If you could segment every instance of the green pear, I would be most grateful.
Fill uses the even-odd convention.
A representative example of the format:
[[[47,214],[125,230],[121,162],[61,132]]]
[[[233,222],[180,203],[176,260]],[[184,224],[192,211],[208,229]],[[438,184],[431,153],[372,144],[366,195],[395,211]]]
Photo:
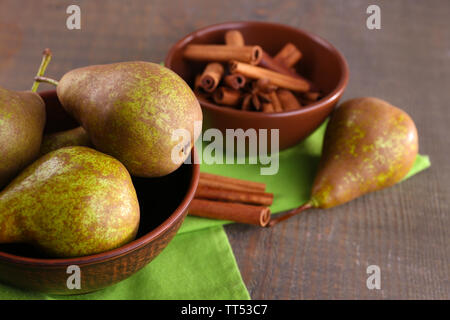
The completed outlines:
[[[75,257],[98,253],[119,247],[134,239],[139,226],[139,206],[137,196],[128,171],[118,160],[90,148],[77,146],[59,149],[42,157],[28,167],[0,193],[0,243],[30,243],[50,256],[59,257]]]
[[[37,158],[40,148],[46,116],[44,102],[40,96],[34,92],[28,91],[19,92],[5,89],[0,87],[0,185],[0,189],[8,183],[25,167]]]
[[[25,167],[37,158],[40,148],[46,119],[45,104],[43,100],[36,92],[40,82],[34,81],[31,91],[13,91],[0,87],[0,190],[8,183]],[[52,56],[50,49],[44,49],[42,60],[36,76],[43,76]]]
[[[273,225],[305,210],[311,208],[329,208],[343,204],[367,193],[389,187],[402,180],[413,166],[418,152],[418,138],[416,126],[408,114],[387,102],[377,98],[368,97],[353,99],[345,102],[333,112],[325,133],[322,155],[312,189],[311,198],[306,204],[282,216],[271,221],[270,225]]]
[[[202,112],[196,97],[187,84],[174,72],[158,64],[137,61],[84,67],[66,73],[59,82],[46,78],[40,78],[39,81],[48,82],[57,85],[57,95],[62,105],[86,130],[93,144],[97,149],[118,159],[125,165],[132,175],[143,177],[154,177],[167,175],[177,169],[188,156],[201,130]],[[180,150],[180,139],[172,138],[176,129],[190,134]],[[176,157],[171,156],[174,151],[178,153]],[[200,127],[194,130],[196,122]]]
[[[82,127],[78,127],[73,129],[53,133],[44,135],[42,140],[40,152],[40,157],[50,152],[57,150],[61,148],[72,146],[82,146],[91,147],[92,145],[89,137],[86,131]]]
[[[418,152],[418,138],[416,126],[413,121],[407,113],[383,100],[369,97],[353,99],[342,104],[334,113],[328,125],[325,136],[322,155],[318,171],[313,185],[311,201],[314,207],[327,208],[340,205],[364,194],[392,186],[403,179],[413,166]]]

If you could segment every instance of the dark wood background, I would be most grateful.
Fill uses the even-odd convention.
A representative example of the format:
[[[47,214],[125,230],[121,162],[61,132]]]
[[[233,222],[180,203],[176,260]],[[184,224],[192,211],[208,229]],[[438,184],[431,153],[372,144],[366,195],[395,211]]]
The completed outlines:
[[[450,230],[449,205],[450,183],[449,139],[450,105],[450,1],[335,1],[300,0],[224,1],[203,0],[187,1],[160,0],[150,1],[82,1],[48,0],[32,1],[0,0],[0,84],[8,89],[29,89],[44,47],[51,47],[55,57],[46,73],[58,78],[70,69],[91,64],[133,60],[162,61],[171,45],[185,34],[205,25],[232,20],[251,20],[274,21],[310,30],[332,42],[348,59],[351,77],[343,99],[360,96],[377,96],[405,109],[417,123],[420,140],[420,152],[431,156],[432,168],[390,189],[368,195],[336,209],[309,212],[273,229],[262,229],[233,225],[225,227],[244,279],[253,299],[450,299]],[[79,30],[66,30],[66,7],[73,2],[81,6],[83,27]],[[367,30],[366,25],[366,7],[375,3],[381,7],[382,30]],[[381,290],[368,290],[366,286],[366,267],[372,263],[381,267]]]

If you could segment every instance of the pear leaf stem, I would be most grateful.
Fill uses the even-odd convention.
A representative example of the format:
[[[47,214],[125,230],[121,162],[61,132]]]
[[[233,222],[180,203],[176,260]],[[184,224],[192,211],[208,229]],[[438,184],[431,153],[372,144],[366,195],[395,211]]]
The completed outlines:
[[[36,77],[38,77],[43,76],[48,65],[51,59],[52,55],[50,49],[46,48],[43,52],[43,56],[40,67],[39,68]],[[31,90],[32,92],[36,92],[38,88],[39,84],[39,82],[35,80],[33,83]]]
[[[57,86],[59,82],[56,80],[46,77],[41,76],[37,76],[34,78],[37,83],[42,83],[40,82],[51,84],[55,86]]]
[[[309,201],[297,208],[291,210],[287,212],[286,213],[276,217],[275,219],[270,219],[272,220],[268,223],[267,227],[272,227],[277,224],[294,216],[308,209],[313,208],[313,202]]]

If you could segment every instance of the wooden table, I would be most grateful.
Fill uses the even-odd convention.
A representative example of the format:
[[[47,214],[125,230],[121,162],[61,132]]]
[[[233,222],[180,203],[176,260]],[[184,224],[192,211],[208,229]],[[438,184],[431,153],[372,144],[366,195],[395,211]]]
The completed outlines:
[[[72,68],[93,64],[132,60],[162,61],[171,45],[185,34],[206,25],[229,20],[252,20],[275,21],[312,31],[333,43],[348,59],[351,77],[343,99],[360,96],[377,96],[405,109],[417,123],[420,139],[420,152],[430,156],[433,165],[430,169],[390,189],[371,194],[334,209],[308,212],[272,229],[262,229],[236,225],[226,227],[242,275],[253,299],[450,299],[450,210],[449,205],[450,183],[449,139],[450,107],[450,52],[450,1],[331,1],[279,1],[275,0],[251,1],[163,1],[76,1],[82,12],[81,30],[67,30],[66,25],[66,9],[73,1],[52,0],[31,1],[1,0],[0,5],[0,84],[8,89],[28,89],[41,59],[40,53],[44,47],[51,47],[55,57],[46,73],[57,78]],[[366,27],[367,7],[376,2],[381,8],[381,30],[370,30]],[[369,290],[366,286],[368,265],[378,265],[381,270],[381,290]]]

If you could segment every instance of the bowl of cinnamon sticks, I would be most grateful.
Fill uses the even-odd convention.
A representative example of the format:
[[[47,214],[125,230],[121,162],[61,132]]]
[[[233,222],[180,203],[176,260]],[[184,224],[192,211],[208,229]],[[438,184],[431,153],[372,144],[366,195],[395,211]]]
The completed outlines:
[[[227,22],[206,27],[193,32],[184,37],[173,46],[166,57],[165,65],[181,76],[193,89],[202,107],[204,118],[204,129],[216,128],[225,133],[226,129],[266,129],[268,134],[267,140],[271,141],[271,129],[278,129],[280,149],[288,148],[300,142],[316,129],[329,115],[345,90],[349,76],[348,65],[342,54],[327,41],[309,32],[280,24],[265,22]]]

